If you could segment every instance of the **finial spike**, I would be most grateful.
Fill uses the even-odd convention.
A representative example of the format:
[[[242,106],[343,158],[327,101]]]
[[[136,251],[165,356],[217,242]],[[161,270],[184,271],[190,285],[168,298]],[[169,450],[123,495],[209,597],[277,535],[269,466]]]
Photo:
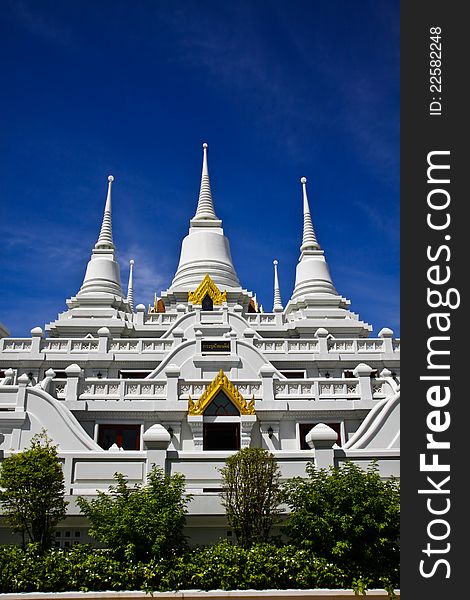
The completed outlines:
[[[307,177],[301,177],[301,182],[303,190],[303,211],[304,217],[303,232],[303,236],[301,248],[301,252],[308,250],[318,250],[320,247],[315,234],[312,221],[308,199],[306,185],[307,181]]]
[[[102,225],[97,243],[95,244],[95,248],[109,248],[114,249],[114,246],[112,232],[112,183],[114,179],[113,175],[108,175],[108,189]]]
[[[278,262],[276,258],[273,262],[274,268],[274,295],[273,312],[279,312],[283,310],[283,308],[280,291],[278,275]]]
[[[132,313],[133,311],[134,313],[134,302],[133,279],[133,272],[134,262],[135,262],[132,258],[129,263],[130,264],[129,275],[128,285],[127,300],[129,304]]]
[[[203,147],[203,161],[201,181],[200,190],[197,208],[194,220],[217,220],[217,217],[215,213],[211,191],[209,175],[207,154],[208,144],[204,142]]]

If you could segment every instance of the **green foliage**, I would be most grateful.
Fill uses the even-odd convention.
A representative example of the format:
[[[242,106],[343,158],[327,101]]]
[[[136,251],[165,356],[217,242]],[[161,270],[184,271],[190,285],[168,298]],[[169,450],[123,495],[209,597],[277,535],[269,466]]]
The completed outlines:
[[[347,576],[338,568],[324,560],[312,557],[311,553],[290,546],[278,547],[271,544],[255,544],[248,548],[232,545],[227,542],[222,542],[217,545],[194,549],[185,555],[176,559],[170,569],[159,569],[163,575],[159,580],[152,579],[147,572],[145,579],[147,589],[200,589],[204,590],[217,589],[279,589],[298,588],[302,589],[319,587],[328,588],[340,588],[346,585]],[[149,572],[158,572],[153,564],[148,564]]]
[[[238,542],[243,548],[247,548],[256,543],[268,542],[269,534],[279,512],[279,505],[281,501],[280,471],[274,456],[265,449],[257,448],[245,448],[226,459],[226,465],[221,470],[223,482],[222,502],[226,510],[228,524],[235,532]]]
[[[59,522],[65,518],[67,503],[64,499],[64,480],[61,464],[57,454],[57,447],[52,445],[44,430],[32,438],[30,448],[5,458],[1,466],[0,479],[0,504],[7,519],[14,531],[19,532],[22,536],[24,546],[26,541],[39,544],[39,549],[44,550],[51,546],[53,529]]]
[[[113,558],[105,551],[101,551],[89,546],[77,544],[68,550],[50,550],[44,553],[39,553],[36,545],[29,545],[25,551],[18,547],[12,546],[0,546],[0,593],[41,592],[127,590],[139,589],[142,585],[141,566],[131,563],[121,563]]]
[[[398,584],[399,554],[399,482],[395,479],[381,481],[375,464],[367,472],[347,461],[342,467],[318,470],[310,462],[307,468],[309,479],[295,478],[286,485],[287,501],[292,510],[287,520],[285,530],[295,545],[333,562],[356,578],[371,584],[381,583],[386,589]]]
[[[137,563],[130,561],[118,561],[106,551],[87,546],[77,545],[68,550],[51,550],[45,553],[38,553],[36,545],[29,546],[25,552],[21,548],[10,546],[0,547],[0,593],[83,591],[128,590],[163,591],[185,589],[237,589],[338,588],[347,586],[348,578],[341,570],[323,559],[314,558],[309,552],[289,546],[279,547],[267,544],[254,545],[249,550],[223,542],[218,545],[193,549],[170,559],[153,559],[147,563]]]
[[[77,502],[82,512],[89,520],[91,524],[89,535],[110,549],[117,559],[147,560],[152,557],[166,557],[186,546],[183,531],[186,519],[186,506],[191,498],[185,494],[185,480],[183,475],[177,473],[172,476],[165,475],[162,469],[154,466],[149,474],[146,485],[130,487],[125,477],[120,473],[115,474],[116,484],[109,487],[109,493],[98,492],[98,497],[89,501],[78,497]]]

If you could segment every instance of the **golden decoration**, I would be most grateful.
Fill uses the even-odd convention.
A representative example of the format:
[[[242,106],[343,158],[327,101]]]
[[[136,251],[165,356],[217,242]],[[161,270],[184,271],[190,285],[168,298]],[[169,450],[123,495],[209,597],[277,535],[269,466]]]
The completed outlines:
[[[154,302],[153,307],[149,304],[148,310],[148,314],[155,314],[158,312],[157,305],[157,296],[155,292],[154,297]]]
[[[188,415],[192,416],[201,415],[221,389],[239,410],[242,415],[255,415],[255,402],[254,397],[248,402],[246,401],[236,387],[228,378],[221,369],[212,382],[208,385],[203,393],[198,400],[194,401],[189,396],[188,405]]]
[[[164,300],[160,299],[157,300],[157,296],[155,292],[154,297],[154,301],[153,306],[149,304],[148,310],[148,314],[153,314],[162,313],[166,312],[165,306],[163,301]]]
[[[188,292],[188,301],[198,305],[202,304],[204,297],[208,294],[212,300],[214,305],[221,305],[222,303],[227,301],[227,292],[225,291],[221,292],[207,273],[196,290],[192,292]]]

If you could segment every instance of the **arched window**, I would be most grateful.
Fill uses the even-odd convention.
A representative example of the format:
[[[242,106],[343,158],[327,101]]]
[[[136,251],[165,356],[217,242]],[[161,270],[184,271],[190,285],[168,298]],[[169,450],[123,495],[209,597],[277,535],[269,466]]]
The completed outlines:
[[[213,311],[213,301],[209,294],[206,294],[203,299],[202,302],[202,310],[205,311]]]

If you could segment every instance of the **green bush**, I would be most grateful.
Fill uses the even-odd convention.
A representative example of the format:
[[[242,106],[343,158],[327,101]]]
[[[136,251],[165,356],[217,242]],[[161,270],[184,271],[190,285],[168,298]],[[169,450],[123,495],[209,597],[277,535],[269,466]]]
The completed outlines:
[[[34,436],[28,449],[11,455],[2,461],[0,473],[0,507],[14,531],[19,532],[22,537],[23,546],[28,542],[37,543],[43,551],[51,546],[53,529],[61,520],[65,518],[67,503],[64,499],[64,479],[61,464],[57,454],[57,447],[52,444],[44,429],[40,434]]]
[[[128,590],[138,589],[142,587],[142,570],[139,566],[132,563],[122,563],[114,559],[105,551],[83,545],[76,545],[68,550],[50,550],[44,553],[35,544],[31,544],[25,550],[15,546],[0,546],[0,593],[81,591]]]
[[[367,472],[347,461],[342,467],[317,470],[311,462],[307,467],[308,479],[295,478],[286,485],[288,501],[292,511],[286,521],[285,531],[293,544],[327,560],[334,563],[354,577],[376,584],[381,581],[383,585],[398,585],[399,573],[399,483],[395,479],[382,481],[374,464]]]
[[[165,475],[162,469],[154,466],[148,477],[146,485],[130,487],[122,474],[115,474],[116,485],[110,486],[109,493],[98,492],[98,497],[89,501],[78,497],[77,502],[82,512],[89,520],[91,524],[89,535],[111,550],[117,559],[147,560],[153,557],[166,557],[185,548],[185,538],[183,533],[186,517],[186,506],[190,499],[185,493],[184,476],[178,473],[171,476]]]
[[[84,591],[118,591],[143,590],[147,592],[189,589],[296,589],[326,588],[335,589],[354,588],[359,591],[371,586],[371,580],[357,578],[324,559],[313,556],[311,551],[289,546],[275,546],[271,544],[257,544],[248,549],[222,542],[217,545],[192,549],[170,559],[153,559],[147,562],[119,561],[107,551],[79,544],[67,550],[51,550],[41,553],[37,545],[30,545],[26,550],[13,546],[0,546],[0,593]],[[373,586],[384,587],[388,581],[379,581]]]
[[[269,540],[270,531],[280,512],[279,507],[281,500],[280,469],[273,454],[262,448],[243,448],[235,454],[227,458],[224,467],[220,469],[223,481],[222,503],[226,510],[228,524],[234,531],[240,546],[247,548],[254,544],[258,544]]]

